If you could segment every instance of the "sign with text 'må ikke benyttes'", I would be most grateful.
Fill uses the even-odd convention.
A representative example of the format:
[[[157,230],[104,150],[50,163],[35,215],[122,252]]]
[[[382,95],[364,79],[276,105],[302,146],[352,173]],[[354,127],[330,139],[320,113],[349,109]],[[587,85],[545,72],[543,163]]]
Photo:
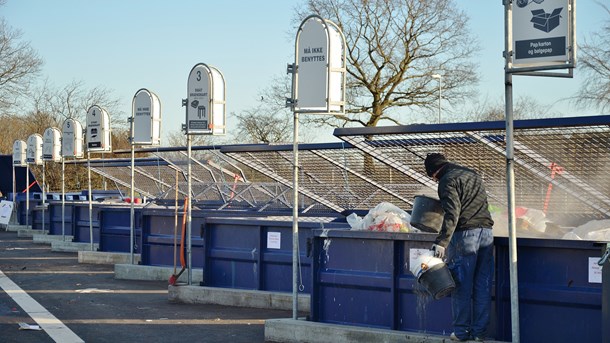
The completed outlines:
[[[42,149],[43,139],[40,134],[33,134],[28,137],[27,143],[26,160],[28,164],[42,165]]]
[[[226,88],[223,74],[217,69],[203,63],[199,63],[193,67],[189,74],[187,85],[187,99],[185,104],[186,108],[186,134],[208,134],[219,135],[226,134]]]
[[[92,105],[87,112],[87,122],[86,132],[87,150],[90,152],[112,152],[110,122],[109,115],[106,110],[96,105]]]
[[[135,93],[132,103],[132,121],[133,119],[132,134],[133,144],[142,145],[159,145],[160,143],[161,106],[160,101],[156,94],[146,89],[142,88]]]
[[[43,134],[43,138],[42,157],[44,161],[61,162],[61,133],[59,129],[54,127],[50,127],[45,130]]]
[[[83,133],[82,124],[78,120],[70,118],[65,120],[62,127],[62,156],[67,157],[82,158],[84,154],[83,149]]]
[[[25,142],[21,140],[15,140],[13,146],[13,166],[26,166],[26,154],[27,146],[26,142]]]
[[[345,95],[345,73],[346,69],[345,58],[345,40],[341,31],[337,25],[316,15],[308,16],[302,23],[297,33],[295,45],[295,69],[293,73],[293,98],[295,111],[305,113],[344,113]]]
[[[574,52],[575,48],[571,32],[573,25],[572,21],[574,8],[572,0],[515,0],[512,6],[512,37],[513,59],[512,68],[542,66],[547,67],[554,66],[567,68],[573,61]]]

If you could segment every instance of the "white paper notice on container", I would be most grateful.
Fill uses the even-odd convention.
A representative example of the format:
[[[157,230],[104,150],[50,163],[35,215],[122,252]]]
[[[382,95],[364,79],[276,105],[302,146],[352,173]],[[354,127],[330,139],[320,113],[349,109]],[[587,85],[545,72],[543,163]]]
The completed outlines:
[[[599,257],[589,257],[588,280],[589,283],[602,283],[602,270],[601,266],[598,265]]]
[[[281,249],[281,233],[279,232],[268,232],[267,235],[267,248],[270,249]]]

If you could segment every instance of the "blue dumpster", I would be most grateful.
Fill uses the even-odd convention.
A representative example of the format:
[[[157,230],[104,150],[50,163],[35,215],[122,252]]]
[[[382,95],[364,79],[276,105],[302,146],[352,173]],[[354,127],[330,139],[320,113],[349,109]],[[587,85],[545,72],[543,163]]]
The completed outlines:
[[[36,193],[30,193],[29,204],[29,213],[27,213],[27,204],[26,193],[20,193],[17,195],[18,211],[18,221],[20,225],[26,225],[26,215],[27,217],[27,221],[28,225],[33,225],[33,220],[34,220],[33,216],[34,208],[42,203],[41,196],[42,195],[36,196]]]
[[[48,206],[48,210],[50,218],[49,223],[49,235],[62,235],[62,201],[50,201]],[[73,235],[73,209],[72,202],[66,201],[64,208],[64,234],[71,236]]]
[[[48,230],[50,226],[50,215],[48,209],[48,203],[45,203],[45,209],[43,212],[43,205],[41,200],[37,200],[38,203],[39,204],[32,208],[32,202],[30,202],[30,207],[32,219],[31,224],[33,230]],[[42,219],[44,215],[44,220]]]
[[[129,204],[118,204],[114,205],[99,205],[99,222],[100,232],[99,251],[112,252],[130,252],[131,226],[131,208]],[[134,206],[134,253],[141,253],[141,206]]]
[[[362,326],[386,329],[424,332],[434,334],[448,334],[447,330],[451,330],[451,310],[450,299],[433,300],[417,282],[409,269],[411,253],[417,253],[417,249],[428,250],[435,238],[435,234],[417,233],[395,233],[345,230],[315,230],[313,248],[313,290],[311,298],[311,316],[313,321],[336,324]]]
[[[312,321],[448,335],[452,330],[450,298],[445,298],[438,301],[428,300],[418,295],[421,291],[407,267],[409,263],[409,249],[428,249],[435,234],[403,234],[332,230],[325,232],[315,229],[313,251],[313,289],[311,301]],[[517,242],[519,295],[520,339],[525,342],[602,342],[602,281],[596,278],[595,265],[602,253],[599,243],[588,241],[580,241],[520,238]],[[508,239],[504,237],[495,237],[496,259],[496,272],[492,294],[492,316],[488,334],[497,340],[510,341],[512,337],[511,322]]]
[[[523,238],[517,240],[517,249],[518,263],[520,336],[522,342],[601,342],[602,283],[592,282],[589,278],[593,272],[590,262],[599,260],[601,253],[600,245],[589,241],[552,240]],[[496,339],[511,341],[511,331],[509,261],[508,239],[504,237],[495,237],[497,271],[496,276],[497,311],[498,317]]]
[[[143,209],[141,214],[142,230],[141,265],[173,267],[175,262],[180,267],[179,249],[180,245],[180,238],[182,223],[182,212],[178,216],[178,227],[175,228],[174,209],[170,208],[162,209]],[[202,268],[203,264],[203,255],[202,220],[200,211],[192,211],[191,250],[192,268]],[[177,248],[174,250],[174,233],[176,229],[177,235]],[[187,241],[185,238],[185,252]]]
[[[74,235],[73,242],[84,242],[88,243],[91,241],[90,226],[89,206],[88,202],[73,202],[74,220]],[[100,232],[99,227],[99,208],[98,204],[92,204],[92,211],[91,220],[93,235],[93,243],[99,243]]]
[[[204,280],[203,285],[207,286],[283,292],[291,292],[293,287],[292,282],[292,229],[293,224],[291,220],[275,220],[269,217],[211,217],[214,213],[209,213],[210,217],[205,218],[203,229],[205,245]],[[324,227],[331,228],[346,227],[345,223],[341,224],[331,223],[336,218],[317,218],[315,222],[303,216],[299,223],[299,252],[300,264],[298,272],[301,287],[300,292],[311,293],[311,258],[307,255],[308,243],[312,238],[312,230]]]

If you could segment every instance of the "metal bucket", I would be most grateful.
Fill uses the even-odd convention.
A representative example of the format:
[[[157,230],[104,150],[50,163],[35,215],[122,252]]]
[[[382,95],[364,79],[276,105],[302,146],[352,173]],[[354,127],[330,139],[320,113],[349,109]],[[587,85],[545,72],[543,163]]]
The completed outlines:
[[[414,201],[411,216],[411,225],[416,228],[426,232],[438,233],[440,230],[442,225],[444,213],[439,200],[425,195],[419,195],[414,197]]]
[[[441,263],[431,267],[431,268],[422,273],[418,280],[419,283],[424,286],[429,293],[437,300],[449,295],[455,288],[455,283],[449,269],[445,263]]]

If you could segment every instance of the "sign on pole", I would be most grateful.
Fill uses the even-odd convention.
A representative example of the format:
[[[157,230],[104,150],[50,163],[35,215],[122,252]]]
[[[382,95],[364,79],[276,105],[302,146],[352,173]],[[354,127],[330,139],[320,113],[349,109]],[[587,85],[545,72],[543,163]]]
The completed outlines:
[[[346,46],[342,31],[335,24],[316,15],[312,15],[306,18],[301,24],[297,33],[295,47],[295,64],[289,72],[293,72],[293,93],[292,104],[295,112],[303,113],[336,114],[343,114],[345,110]]]
[[[160,143],[161,106],[160,101],[156,94],[147,90],[147,89],[142,88],[135,93],[132,103],[132,110],[133,130],[132,134],[133,144],[142,145],[159,145]]]
[[[70,118],[65,120],[62,127],[62,157],[68,157],[81,158],[84,156],[83,147],[83,133],[82,124],[78,120]]]
[[[26,154],[27,146],[26,142],[25,142],[21,140],[15,140],[13,146],[13,166],[26,166]]]
[[[42,151],[43,139],[40,134],[33,134],[28,137],[27,144],[26,160],[28,165],[29,164],[42,165]]]
[[[187,92],[188,96],[184,104],[187,108],[186,113],[186,135],[192,135],[204,134],[221,135],[226,134],[226,89],[224,75],[217,69],[203,63],[199,63],[193,67],[189,74],[187,85]]]
[[[87,112],[87,126],[86,128],[87,132],[86,136],[87,140],[87,148],[88,152],[108,152],[112,151],[111,137],[110,122],[109,115],[106,110],[96,105],[92,105]]]
[[[59,129],[54,127],[50,127],[45,130],[43,134],[43,138],[42,157],[44,161],[60,162],[62,157],[61,156],[61,133]]]
[[[515,72],[523,69],[527,71],[551,69],[575,68],[576,49],[574,27],[575,9],[574,0],[544,0],[540,1],[518,0],[514,2],[509,14],[512,20],[512,24],[510,28],[512,32],[512,61],[509,65],[509,69]]]

